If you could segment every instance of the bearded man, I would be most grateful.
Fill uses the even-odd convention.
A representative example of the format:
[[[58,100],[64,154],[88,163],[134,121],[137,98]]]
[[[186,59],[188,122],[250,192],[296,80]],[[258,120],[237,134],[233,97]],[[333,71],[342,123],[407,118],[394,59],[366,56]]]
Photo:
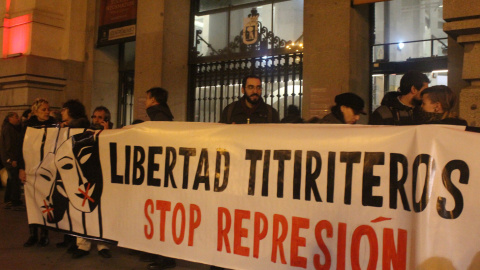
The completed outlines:
[[[235,124],[273,123],[280,123],[278,112],[271,106],[265,103],[261,97],[262,91],[262,85],[261,80],[258,76],[252,75],[247,75],[242,81],[242,91],[243,97],[239,100],[232,103],[225,107],[221,116],[220,123]]]

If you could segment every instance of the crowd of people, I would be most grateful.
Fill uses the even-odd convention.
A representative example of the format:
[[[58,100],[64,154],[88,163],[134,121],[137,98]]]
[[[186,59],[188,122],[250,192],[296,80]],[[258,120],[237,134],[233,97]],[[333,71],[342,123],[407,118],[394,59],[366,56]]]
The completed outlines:
[[[49,103],[46,99],[39,98],[35,100],[30,109],[25,111],[20,118],[18,114],[14,112],[9,112],[6,116],[2,125],[2,131],[0,139],[1,160],[7,170],[8,176],[4,199],[4,208],[19,211],[25,211],[25,206],[21,198],[22,184],[26,182],[25,165],[23,159],[22,149],[23,141],[27,127],[62,127],[98,129],[108,129],[113,127],[113,123],[109,122],[110,116],[110,111],[104,106],[96,107],[92,115],[92,121],[90,122],[87,117],[84,105],[79,100],[69,100],[63,104],[61,110],[51,110]],[[68,248],[68,252],[71,253],[73,258],[79,258],[88,254],[90,249],[91,241],[83,238],[78,238],[65,234],[63,242],[57,243],[57,247],[61,248],[63,247]],[[35,224],[29,224],[29,230],[30,234],[26,242],[24,243],[24,247],[30,247],[36,244],[41,247],[49,246],[48,230]],[[107,245],[98,244],[99,254],[105,258],[110,258],[111,254]]]
[[[457,104],[457,96],[448,86],[442,85],[429,87],[430,80],[425,74],[415,71],[409,71],[402,77],[398,91],[386,93],[379,107],[371,114],[368,124],[373,125],[394,125],[398,126],[407,125],[434,124],[460,125],[467,126],[467,121],[458,118],[455,111]],[[360,119],[360,115],[366,115],[364,100],[359,96],[350,92],[337,95],[334,100],[335,105],[331,107],[330,113],[321,118],[315,116],[305,121],[301,116],[300,110],[294,105],[288,106],[286,115],[280,122],[278,112],[271,106],[265,103],[261,97],[262,91],[262,83],[260,77],[252,75],[244,78],[242,85],[243,98],[228,105],[222,112],[220,122],[229,124],[278,123],[310,123],[333,124],[356,124]]]
[[[22,155],[22,144],[27,127],[62,127],[81,128],[97,130],[113,128],[109,109],[101,105],[94,109],[89,121],[84,105],[79,100],[69,100],[63,104],[61,110],[51,110],[47,100],[39,98],[32,105],[30,110],[25,111],[21,117],[15,112],[9,112],[3,121],[0,140],[1,160],[8,173],[8,177],[4,200],[4,208],[20,211],[26,211],[21,196],[22,183],[26,182],[25,166]],[[420,72],[410,71],[402,77],[398,91],[387,93],[382,101],[381,106],[374,111],[369,120],[370,125],[403,125],[432,124],[467,125],[466,121],[458,118],[454,110],[457,104],[456,94],[448,87],[443,85],[428,87],[430,82],[427,76]],[[314,117],[306,121],[301,118],[300,110],[294,105],[289,106],[285,117],[280,121],[278,112],[270,105],[266,104],[262,98],[262,82],[260,77],[251,74],[242,80],[242,98],[226,106],[221,115],[220,123],[231,124],[281,123],[356,124],[362,115],[366,115],[364,99],[353,93],[343,93],[336,96],[330,113],[323,117]],[[156,86],[147,91],[145,105],[147,113],[151,121],[173,121],[173,115],[168,105],[168,91]],[[66,248],[73,258],[82,258],[90,253],[92,241],[81,237],[75,237],[65,234],[64,241],[56,244],[58,248]],[[41,247],[49,245],[48,231],[45,227],[32,224],[30,228],[30,234],[23,246],[30,247],[36,244]],[[152,270],[176,267],[175,259],[153,254],[143,253],[139,260],[150,262],[147,268]],[[98,254],[104,258],[112,257],[109,246],[101,242],[96,242]],[[213,265],[210,269],[222,269]],[[143,122],[137,119],[133,124]]]

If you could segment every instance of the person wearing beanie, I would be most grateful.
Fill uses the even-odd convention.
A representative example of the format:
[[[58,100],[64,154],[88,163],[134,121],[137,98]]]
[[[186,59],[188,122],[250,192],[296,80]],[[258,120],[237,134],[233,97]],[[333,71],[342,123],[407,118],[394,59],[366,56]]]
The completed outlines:
[[[357,95],[353,93],[343,93],[335,96],[335,105],[331,108],[331,112],[321,119],[314,118],[308,122],[313,123],[336,124],[355,124],[360,118],[360,114],[366,114],[364,111],[364,102],[362,98]]]

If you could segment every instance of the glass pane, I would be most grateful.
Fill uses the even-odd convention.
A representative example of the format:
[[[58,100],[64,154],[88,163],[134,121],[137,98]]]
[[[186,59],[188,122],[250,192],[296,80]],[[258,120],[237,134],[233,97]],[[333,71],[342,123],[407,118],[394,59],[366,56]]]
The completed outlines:
[[[448,85],[448,70],[435,70],[437,71],[433,71],[430,75],[429,78],[431,81],[430,86],[437,85]]]
[[[433,41],[433,55],[436,56],[447,56],[448,48],[448,38],[444,38],[446,39],[437,40]]]
[[[397,0],[375,4],[375,44],[391,43],[430,39],[448,37],[443,30],[443,0],[425,0],[421,1],[415,0]]]
[[[379,3],[375,3],[375,18],[374,35],[375,39],[374,44],[380,44],[389,43],[385,41],[385,28],[389,29],[388,28],[385,24],[385,16],[386,10],[385,12],[386,7],[385,2],[381,2]]]
[[[224,12],[220,13],[202,16],[195,16],[195,33],[200,33],[196,36],[197,42],[197,49],[200,53],[199,57],[200,56],[217,55],[219,50],[224,49],[227,45],[227,41],[228,13]],[[201,33],[197,31],[200,29]]]
[[[373,102],[372,111],[373,111],[380,106],[381,100],[383,99],[385,91],[384,88],[384,82],[385,80],[384,75],[378,74],[374,75],[372,75],[372,104]]]
[[[230,0],[201,0],[200,3],[199,7],[199,11],[202,12],[216,9],[228,7],[230,3]]]
[[[200,12],[209,11],[222,8],[225,8],[229,6],[236,6],[240,5],[253,3],[257,3],[261,4],[261,2],[271,2],[268,0],[200,0],[199,11]]]
[[[263,2],[260,0],[261,1],[257,0],[231,0],[232,7],[233,6],[234,6],[238,5],[251,3],[256,2]],[[265,0],[263,1],[267,1],[269,0]]]
[[[125,43],[124,67],[121,67],[122,69],[127,70],[134,70],[135,62],[135,46],[136,44],[134,40],[133,42],[129,42]]]
[[[303,46],[303,8],[304,0],[292,0],[284,2],[275,3],[273,7],[273,14],[274,19],[273,24],[273,29],[271,29],[275,35],[284,40],[294,42],[298,40]]]
[[[403,74],[394,74],[386,75],[376,74],[372,76],[372,83],[373,89],[372,94],[373,92],[372,99],[372,109],[373,111],[381,105],[381,102],[387,92],[393,92],[397,91],[398,87],[399,87],[401,78],[402,78]],[[387,80],[388,84],[387,86],[385,80]]]
[[[234,41],[236,37],[238,38],[242,38],[240,34],[243,28],[244,24],[244,18],[248,18],[248,15],[251,14],[253,8],[255,8],[260,15],[257,19],[262,27],[267,27],[270,32],[272,28],[272,4],[265,5],[251,8],[239,9],[231,11],[230,34],[230,42]],[[238,48],[236,48],[235,52],[238,52]]]

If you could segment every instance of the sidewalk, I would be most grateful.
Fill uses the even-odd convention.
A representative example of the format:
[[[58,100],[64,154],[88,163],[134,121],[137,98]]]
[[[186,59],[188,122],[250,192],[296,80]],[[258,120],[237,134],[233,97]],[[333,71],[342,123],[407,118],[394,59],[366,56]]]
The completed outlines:
[[[136,251],[118,247],[111,247],[113,257],[109,259],[105,259],[98,255],[95,245],[93,245],[89,255],[79,259],[72,259],[65,249],[61,248],[56,248],[55,244],[63,241],[63,234],[52,231],[50,233],[50,244],[46,247],[33,246],[28,248],[23,247],[23,244],[27,239],[29,235],[26,211],[16,211],[3,209],[5,205],[3,201],[5,189],[3,188],[0,192],[0,269],[5,270],[11,270],[36,269],[34,270],[68,269],[72,270],[79,269],[85,270],[106,269],[115,269],[146,270],[148,263],[139,261],[139,255]],[[184,270],[193,269],[208,270],[209,266],[192,262],[177,260],[177,267],[171,269]]]

